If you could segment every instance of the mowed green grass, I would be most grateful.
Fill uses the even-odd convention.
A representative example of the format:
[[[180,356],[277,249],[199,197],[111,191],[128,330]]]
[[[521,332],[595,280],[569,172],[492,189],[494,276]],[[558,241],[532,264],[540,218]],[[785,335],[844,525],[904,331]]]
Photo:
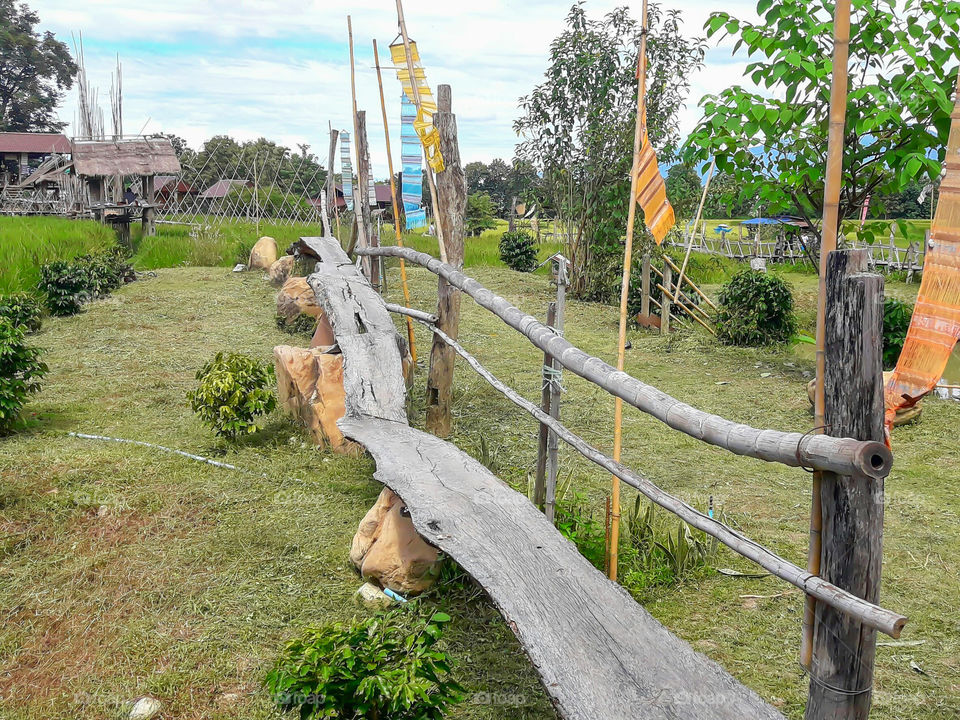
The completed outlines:
[[[80,221],[57,217],[40,217],[0,216],[0,294],[35,290],[40,277],[40,268],[43,264],[62,259],[71,259],[79,255],[106,249],[114,244],[115,234],[107,227],[90,220]]]
[[[888,245],[891,222],[894,224],[894,241],[898,247],[907,248],[911,242],[917,242],[921,248],[924,240],[926,231],[930,229],[930,220],[916,219],[881,220],[874,219],[865,221],[864,228],[872,229],[875,234],[875,242]],[[739,226],[746,219],[704,219],[707,239],[714,239],[719,237],[716,232],[717,226],[724,224],[734,229],[728,236],[729,240],[739,237]],[[842,230],[845,237],[851,242],[857,239],[860,224],[858,220],[849,220],[844,223]],[[744,227],[745,237],[748,229]],[[755,231],[755,226],[750,232]]]
[[[185,399],[197,369],[219,349],[246,352],[268,361],[274,345],[299,341],[275,329],[273,291],[258,274],[234,274],[225,268],[179,268],[133,283],[74,317],[48,320],[32,341],[43,347],[51,370],[42,393],[29,403],[26,430],[0,441],[0,717],[12,720],[126,718],[135,699],[148,693],[164,702],[163,718],[279,718],[260,683],[283,644],[304,625],[348,620],[364,613],[351,599],[361,582],[347,559],[353,532],[383,487],[372,479],[373,462],[318,451],[278,412],[268,418],[266,429],[220,456],[212,433],[195,419]],[[517,641],[480,590],[467,581],[442,584],[428,601],[452,614],[447,644],[469,693],[495,693],[526,698],[513,717],[544,719],[556,717]],[[149,449],[66,437],[68,430],[146,441],[214,457],[244,469],[237,473]],[[450,718],[502,718],[503,708],[467,702],[455,708]]]

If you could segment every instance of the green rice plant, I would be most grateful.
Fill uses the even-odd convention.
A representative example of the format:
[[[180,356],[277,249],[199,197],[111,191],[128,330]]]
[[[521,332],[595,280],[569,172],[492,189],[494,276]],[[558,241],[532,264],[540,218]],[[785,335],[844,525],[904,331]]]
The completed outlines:
[[[443,612],[430,613],[414,605],[377,614],[349,625],[337,624],[308,628],[287,644],[264,682],[274,702],[283,711],[297,711],[301,720],[316,718],[374,718],[396,720],[442,720],[445,710],[462,699],[462,687],[452,678],[450,662],[439,644],[443,635],[443,625],[452,619]]]
[[[186,394],[191,406],[203,423],[211,427],[217,436],[233,440],[242,435],[253,433],[260,429],[256,420],[258,416],[272,412],[276,406],[276,397],[272,390],[274,374],[273,367],[250,356],[238,353],[219,352],[197,372],[198,387]]]

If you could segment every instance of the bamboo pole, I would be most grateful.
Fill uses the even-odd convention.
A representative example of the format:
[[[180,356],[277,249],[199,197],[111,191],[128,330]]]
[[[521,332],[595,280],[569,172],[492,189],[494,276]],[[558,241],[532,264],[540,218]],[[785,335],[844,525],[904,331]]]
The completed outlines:
[[[678,300],[676,296],[672,294],[669,290],[665,289],[662,284],[658,283],[657,286],[666,297],[670,299],[673,303],[686,311],[689,317],[699,324],[710,333],[715,336],[716,332],[695,314],[684,304]],[[697,306],[691,306],[696,308]]]
[[[434,325],[417,317],[420,313],[414,316],[466,361],[481,377],[515,404],[527,412],[586,458],[599,465],[639,491],[657,505],[674,514],[695,528],[716,539],[742,556],[758,564],[773,575],[818,598],[827,604],[894,638],[898,638],[908,618],[860,598],[807,572],[733,529],[666,492],[648,478],[615,461],[572,432],[557,420],[501,382],[455,340]],[[406,314],[407,308],[395,308],[396,312]]]
[[[618,342],[617,370],[623,372],[625,361],[627,311],[630,277],[632,266],[632,247],[636,213],[638,176],[637,168],[643,135],[644,103],[646,79],[647,11],[648,1],[643,0],[641,46],[638,61],[638,90],[630,193],[621,288]],[[621,511],[620,510],[620,478],[615,475],[611,477],[611,516],[608,558],[608,576],[615,581],[618,575],[618,549]],[[616,397],[614,416],[614,439],[613,458],[619,463],[622,447],[622,400]]]
[[[693,225],[693,228],[687,240],[687,245],[684,258],[679,274],[676,285],[678,292],[680,291],[692,249],[692,241],[701,218],[703,209],[710,185],[715,169],[715,157],[711,163],[706,182],[702,192],[701,198]]]
[[[831,437],[826,435],[753,428],[694,408],[616,369],[599,358],[587,354],[532,316],[528,315],[459,270],[431,256],[408,247],[387,246],[356,251],[360,255],[382,255],[404,258],[428,269],[461,290],[531,341],[534,346],[556,358],[562,367],[595,384],[669,426],[695,438],[738,454],[793,467],[803,467],[830,471],[846,475],[860,474],[876,478],[887,477],[892,465],[892,453],[883,443]],[[299,247],[310,246],[311,238],[301,238]]]
[[[385,104],[381,68],[379,60],[377,41],[373,38],[373,46],[383,120],[392,205],[394,219],[395,239],[398,246],[403,247],[403,238],[400,229],[400,218],[392,159],[388,118]],[[412,360],[415,365],[417,358],[412,318],[406,317],[408,340]],[[404,260],[400,258],[400,271],[403,294],[405,302],[408,307],[411,303]]]
[[[358,114],[356,92],[354,47],[351,15],[347,15],[348,29],[351,82],[353,129],[354,129],[354,146],[357,159],[357,168],[359,173],[360,164]],[[357,189],[354,195],[354,219],[357,232],[357,238],[356,247],[363,248],[368,247],[368,242],[360,208],[360,202],[368,202],[367,198],[368,188],[360,186],[358,177]],[[369,278],[373,277],[371,263],[367,260],[364,264],[365,275]]]
[[[687,278],[685,278],[688,284],[709,306],[717,311],[717,307],[709,297],[705,295],[701,289],[694,283]],[[668,255],[664,254],[665,263],[671,267],[675,271],[680,271]]]
[[[419,109],[421,105],[419,90],[412,57],[409,37],[407,31],[402,5],[402,0],[396,0],[399,28],[404,45],[407,67],[415,105]],[[447,263],[447,252],[439,219],[440,210],[438,203],[436,186],[432,168],[429,163],[429,159],[424,152],[424,162],[431,198],[434,220],[434,225],[436,230],[441,261]]]
[[[678,292],[675,285],[671,291],[671,295],[670,299],[675,303],[681,305],[684,309],[698,312],[707,320],[711,319],[708,313],[698,305],[694,303],[690,297],[685,293],[681,291]],[[654,266],[650,269],[663,280],[663,272]],[[666,270],[675,269],[671,264],[667,264]],[[669,257],[664,254],[664,258]],[[662,288],[658,283],[658,287]]]
[[[828,141],[828,149],[819,263],[819,285],[816,333],[816,372],[814,412],[814,428],[821,428],[824,424],[825,401],[824,390],[825,364],[826,272],[829,253],[836,249],[838,228],[839,201],[842,185],[843,141],[847,100],[849,43],[850,31],[850,0],[836,0],[834,20],[834,45]],[[822,506],[821,499],[821,472],[814,472],[812,480],[812,495],[807,570],[814,575],[819,574],[821,561]],[[802,624],[801,664],[809,670],[811,663],[816,600],[807,595]]]

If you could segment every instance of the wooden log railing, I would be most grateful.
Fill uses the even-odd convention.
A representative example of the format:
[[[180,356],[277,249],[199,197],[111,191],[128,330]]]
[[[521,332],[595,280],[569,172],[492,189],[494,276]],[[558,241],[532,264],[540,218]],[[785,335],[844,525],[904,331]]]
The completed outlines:
[[[794,467],[804,467],[845,475],[861,475],[880,480],[888,475],[892,465],[892,453],[883,443],[750,427],[694,408],[584,352],[556,334],[548,327],[456,269],[426,254],[403,246],[357,249],[357,255],[377,255],[402,258],[426,268],[470,296],[480,305],[526,336],[534,345],[558,360],[560,365],[673,428],[695,438],[737,454]]]
[[[699,511],[682,500],[668,493],[646,477],[614,460],[571,431],[563,424],[501,382],[455,340],[439,329],[426,313],[392,304],[387,304],[387,310],[411,317],[424,325],[439,339],[448,345],[493,387],[552,431],[582,455],[633,487],[657,505],[671,512],[693,527],[716,539],[742,556],[756,563],[775,576],[795,586],[829,606],[860,621],[865,625],[897,638],[907,620],[904,616],[865,600],[798,567],[727,525]]]

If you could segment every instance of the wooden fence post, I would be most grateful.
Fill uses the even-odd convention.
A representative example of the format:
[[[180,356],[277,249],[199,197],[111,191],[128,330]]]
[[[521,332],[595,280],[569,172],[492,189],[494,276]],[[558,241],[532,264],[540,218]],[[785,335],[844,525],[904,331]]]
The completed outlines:
[[[646,252],[642,258],[642,286],[641,309],[641,313],[645,318],[649,316],[650,312],[650,275],[651,271],[650,254]]]
[[[555,520],[556,498],[556,490],[558,471],[558,451],[559,439],[556,433],[551,430],[548,434],[547,449],[547,468],[545,510],[546,517],[552,524]],[[566,288],[568,284],[567,261],[562,255],[554,261],[556,265],[557,297],[555,307],[555,320],[553,325],[558,335],[563,336]],[[556,359],[551,359],[550,370],[548,374],[550,398],[550,406],[549,413],[553,419],[559,420],[562,367]]]
[[[150,175],[142,177],[142,198],[149,207],[144,207],[142,211],[141,222],[143,236],[152,236],[156,235],[156,211],[155,204],[156,200],[155,189],[155,176]],[[173,192],[176,193],[176,182],[174,182]]]
[[[866,250],[833,251],[827,256],[824,394],[824,421],[829,435],[881,442],[884,438],[884,407],[882,373],[883,277],[863,272],[868,262]],[[822,526],[820,577],[870,602],[878,602],[881,572],[884,501],[884,479],[822,472],[820,491]],[[876,631],[824,603],[816,604],[809,696],[805,716],[807,720],[866,720],[871,707]]]
[[[432,118],[440,136],[440,150],[444,159],[445,170],[436,175],[437,201],[440,211],[435,216],[444,245],[448,264],[459,270],[463,267],[464,247],[464,225],[466,201],[466,184],[459,153],[456,118],[452,111],[452,96],[450,85],[438,85],[438,112]],[[435,335],[432,345],[427,387],[426,429],[439,437],[448,436],[452,429],[451,406],[455,351]],[[458,338],[461,292],[441,277],[438,282],[437,327],[453,339]]]
[[[356,114],[356,124],[357,186],[354,196],[354,210],[357,226],[362,229],[358,233],[358,247],[374,246],[372,231],[369,199],[370,161],[366,125],[366,116],[365,111],[359,110]],[[368,256],[362,259],[365,274],[374,288],[379,289],[379,279],[378,264],[375,259]]]
[[[665,262],[662,275],[664,292],[661,293],[661,325],[660,330],[661,334],[669,334],[670,330],[670,326],[671,302],[669,296],[672,286],[672,271],[670,265]]]
[[[549,430],[545,423],[541,423],[539,429],[537,464],[534,485],[534,503],[540,510],[545,510],[546,492],[547,447]],[[541,373],[543,379],[542,383],[541,408],[544,413],[550,415],[551,389],[550,385],[546,380],[546,370]],[[553,327],[556,319],[556,303],[552,301],[547,305],[546,325]],[[543,358],[543,368],[553,367],[553,359],[549,353],[545,352]]]
[[[335,217],[337,213],[335,186],[334,182],[335,178],[334,166],[335,162],[335,152],[339,135],[339,131],[332,128],[332,123],[328,122],[330,138],[328,149],[328,153],[327,176],[323,196],[323,200],[326,210],[328,221],[328,226],[324,229],[328,234],[333,235],[332,226],[329,225],[330,219]]]

